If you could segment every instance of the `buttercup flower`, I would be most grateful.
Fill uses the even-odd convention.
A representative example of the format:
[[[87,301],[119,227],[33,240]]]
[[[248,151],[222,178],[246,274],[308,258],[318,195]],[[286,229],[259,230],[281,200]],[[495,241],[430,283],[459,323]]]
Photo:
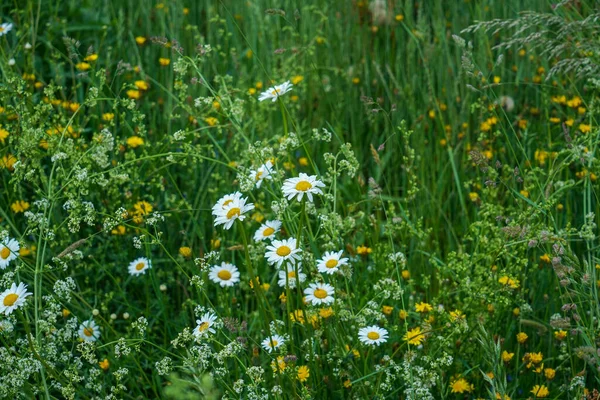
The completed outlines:
[[[299,279],[300,283],[304,282],[306,278],[306,274],[302,273],[301,267],[301,263],[298,263],[297,270],[298,268],[298,274],[296,275],[295,265],[288,265],[286,270],[277,272],[279,277],[278,284],[282,287],[286,287],[286,281],[290,288],[295,288],[297,280]]]
[[[232,199],[224,201],[221,209],[213,207],[213,215],[216,216],[214,226],[223,225],[226,230],[230,229],[237,218],[242,221],[247,217],[243,214],[253,209],[254,209],[254,204],[250,203],[246,204],[247,198],[241,198],[241,194],[240,197],[236,197]],[[222,199],[218,201],[221,202]]]
[[[208,312],[203,315],[200,319],[196,320],[197,326],[194,330],[194,335],[198,337],[206,335],[209,333],[213,334],[217,332],[213,327],[218,318],[213,314]]]
[[[264,164],[256,170],[251,170],[250,176],[256,183],[256,187],[260,189],[263,180],[270,180],[272,179],[271,175],[273,166],[272,162],[269,160]]]
[[[85,341],[92,342],[98,340],[100,336],[100,332],[99,328],[93,320],[89,320],[84,322],[80,325],[78,333],[80,338]]]
[[[128,270],[130,274],[135,276],[136,275],[145,274],[146,270],[151,268],[151,262],[148,258],[140,257],[129,264]]]
[[[317,264],[318,271],[322,273],[333,274],[338,271],[340,266],[348,264],[348,258],[341,258],[343,251],[338,252],[326,252]]]
[[[284,196],[290,200],[295,197],[301,202],[305,193],[311,203],[313,200],[313,194],[324,194],[319,187],[325,187],[324,183],[316,179],[316,176],[310,176],[304,173],[300,173],[298,177],[290,178],[285,180],[282,189]]]
[[[281,221],[275,220],[268,220],[255,232],[254,237],[254,241],[262,241],[268,239],[273,239],[275,233],[279,232],[282,225]]]
[[[311,283],[308,288],[303,291],[306,296],[306,301],[311,303],[312,305],[316,305],[329,304],[334,302],[334,287],[328,284],[324,283]]]
[[[388,336],[388,331],[375,325],[367,327],[361,328],[358,333],[359,339],[363,344],[374,346],[378,346],[382,343],[386,343]]]
[[[267,337],[267,338],[263,340],[262,344],[263,348],[269,352],[269,353],[277,349],[285,343],[285,339],[282,336],[278,335],[271,335],[271,337]]]
[[[220,284],[221,287],[229,287],[233,286],[240,281],[240,274],[236,266],[230,263],[222,262],[220,266],[216,265],[212,266],[209,272],[209,279],[214,282]]]
[[[424,341],[425,337],[420,327],[416,327],[416,328],[410,330],[404,335],[403,339],[411,345],[415,345],[418,346]]]
[[[7,238],[0,242],[0,269],[5,269],[10,263],[12,261],[17,258],[19,254],[20,246],[17,240],[9,238]]]
[[[270,99],[274,102],[281,96],[292,90],[293,83],[292,85],[289,80],[279,85],[274,86],[270,88],[266,91],[261,93],[258,100],[261,101],[265,100]]]
[[[276,264],[278,267],[281,266],[284,261],[288,261],[292,264],[301,259],[299,254],[302,250],[297,248],[296,239],[292,238],[284,240],[273,240],[270,246],[267,246],[267,252],[265,256],[270,265]]]
[[[0,294],[0,313],[2,313],[6,316],[10,315],[15,309],[22,307],[25,303],[25,299],[33,293],[27,292],[27,285],[20,282],[18,286],[14,283],[12,283],[11,287]]]

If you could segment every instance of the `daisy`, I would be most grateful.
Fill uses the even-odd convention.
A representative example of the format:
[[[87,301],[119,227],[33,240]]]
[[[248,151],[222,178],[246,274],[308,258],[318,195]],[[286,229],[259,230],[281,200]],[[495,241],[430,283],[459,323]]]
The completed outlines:
[[[278,267],[281,266],[284,261],[289,260],[292,264],[301,259],[299,254],[302,250],[297,248],[297,241],[293,238],[289,239],[281,240],[273,240],[270,246],[267,246],[267,252],[265,256],[270,265],[276,264]]]
[[[128,268],[130,275],[136,275],[145,274],[146,270],[151,268],[151,262],[148,258],[140,257],[130,263]]]
[[[236,266],[230,263],[222,262],[220,266],[216,265],[212,266],[209,272],[209,279],[214,282],[220,284],[221,287],[229,287],[233,286],[240,281],[240,274]]]
[[[242,195],[240,192],[233,192],[235,193],[228,194],[219,199],[212,209],[212,215],[216,217],[224,208],[235,200],[237,200],[241,199]]]
[[[194,330],[194,335],[198,337],[206,335],[209,333],[213,334],[217,332],[213,327],[217,320],[217,317],[213,314],[207,311],[200,319],[196,320],[197,326]]]
[[[306,278],[306,274],[301,272],[301,263],[298,263],[298,271],[297,275],[294,265],[288,265],[285,271],[279,271],[278,274],[279,278],[278,283],[280,287],[286,287],[286,275],[287,277],[287,282],[290,288],[296,288],[296,282],[298,277],[300,283],[304,282]]]
[[[331,304],[334,300],[334,287],[328,284],[324,283],[311,283],[308,288],[303,291],[306,296],[306,301],[314,305]]]
[[[0,269],[5,269],[9,264],[12,260],[16,259],[19,253],[20,247],[18,241],[10,238],[6,238],[0,242]]]
[[[293,83],[292,85],[289,80],[279,85],[274,86],[270,88],[266,91],[261,93],[258,100],[261,101],[265,100],[270,99],[274,102],[281,96],[292,90]]]
[[[256,183],[256,187],[259,188],[264,180],[272,180],[271,174],[273,165],[270,160],[264,164],[256,170],[251,170],[250,176]]]
[[[264,349],[268,351],[269,353],[278,348],[285,343],[285,339],[281,336],[277,335],[270,335],[272,336],[268,337],[262,341],[262,345]]]
[[[11,23],[4,23],[0,25],[0,37],[8,33],[13,28],[13,24]]]
[[[20,282],[18,286],[14,283],[12,283],[11,287],[0,294],[0,313],[4,313],[5,317],[12,313],[15,309],[19,308],[25,304],[25,298],[33,293],[25,291],[27,290],[27,285]]]
[[[325,187],[324,183],[316,179],[316,176],[310,176],[304,173],[300,173],[298,177],[290,178],[285,180],[282,189],[284,196],[290,200],[295,197],[301,202],[305,193],[310,201],[313,202],[313,194],[324,194],[319,187]]]
[[[386,329],[374,325],[367,327],[361,328],[358,333],[359,339],[363,344],[370,345],[374,345],[378,346],[382,343],[387,342],[388,332]]]
[[[348,258],[341,258],[343,251],[337,252],[326,252],[322,258],[317,262],[318,271],[322,273],[333,274],[338,271],[340,266],[348,264]]]
[[[80,325],[78,333],[80,338],[85,341],[92,342],[98,340],[100,336],[100,332],[99,328],[93,320],[89,320],[84,322]]]
[[[226,230],[230,229],[237,218],[242,221],[247,217],[243,214],[253,209],[254,209],[254,204],[250,203],[246,204],[247,198],[234,198],[232,201],[223,206],[221,210],[215,211],[213,208],[213,213],[216,217],[214,223],[215,227],[219,225],[223,225]]]
[[[282,225],[281,221],[275,220],[268,220],[255,232],[254,237],[254,241],[262,241],[266,239],[273,239],[275,233],[279,232]]]

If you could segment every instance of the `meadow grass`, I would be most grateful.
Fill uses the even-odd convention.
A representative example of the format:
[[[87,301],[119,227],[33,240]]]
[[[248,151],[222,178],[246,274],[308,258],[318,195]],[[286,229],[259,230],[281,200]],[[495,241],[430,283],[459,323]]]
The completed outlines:
[[[0,398],[195,398],[516,399],[539,398],[600,400],[598,300],[597,179],[598,46],[594,41],[598,16],[594,2],[390,1],[170,1],[9,1],[0,6],[0,36],[0,179],[0,356]],[[288,81],[293,85],[287,93],[275,86]]]

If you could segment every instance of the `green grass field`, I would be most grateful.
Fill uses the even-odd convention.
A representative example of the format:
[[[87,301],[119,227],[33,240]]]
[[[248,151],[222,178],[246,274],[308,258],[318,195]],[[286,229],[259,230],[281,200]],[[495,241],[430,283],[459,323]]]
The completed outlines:
[[[598,130],[600,54],[597,3],[590,1],[535,2],[476,0],[452,1],[365,0],[345,1],[113,1],[4,1],[0,8],[0,360],[0,398],[139,399],[536,399],[600,400],[600,265],[598,232]]]

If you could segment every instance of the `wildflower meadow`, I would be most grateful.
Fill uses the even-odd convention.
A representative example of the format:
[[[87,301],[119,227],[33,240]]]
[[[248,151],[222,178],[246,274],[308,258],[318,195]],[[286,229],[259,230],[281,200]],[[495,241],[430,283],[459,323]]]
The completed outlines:
[[[6,0],[0,4],[0,399],[327,399],[476,400],[559,399],[600,400],[600,242],[599,237],[600,145],[600,5],[592,0],[519,1],[313,0],[62,0]]]

